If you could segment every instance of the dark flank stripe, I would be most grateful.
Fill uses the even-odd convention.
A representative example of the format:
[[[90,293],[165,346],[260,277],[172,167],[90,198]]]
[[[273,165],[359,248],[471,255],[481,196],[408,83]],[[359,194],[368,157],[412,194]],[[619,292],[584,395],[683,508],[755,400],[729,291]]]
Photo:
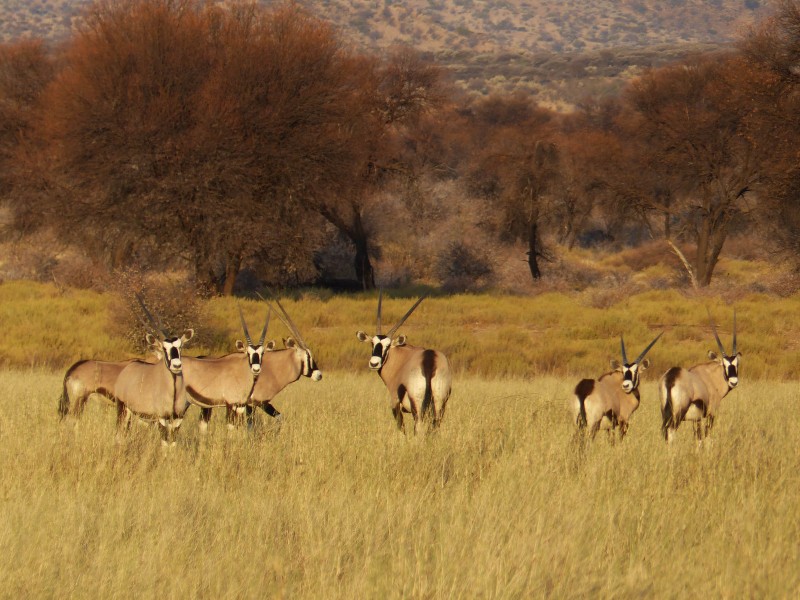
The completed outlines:
[[[186,385],[186,389],[195,400],[210,406],[223,406],[224,403],[221,404],[217,401],[213,399],[206,397],[198,392],[192,387],[190,385]],[[205,407],[199,407],[202,408],[207,408]]]
[[[401,383],[398,387],[397,392],[397,398],[399,402],[402,402],[406,394],[406,386],[402,384]]]

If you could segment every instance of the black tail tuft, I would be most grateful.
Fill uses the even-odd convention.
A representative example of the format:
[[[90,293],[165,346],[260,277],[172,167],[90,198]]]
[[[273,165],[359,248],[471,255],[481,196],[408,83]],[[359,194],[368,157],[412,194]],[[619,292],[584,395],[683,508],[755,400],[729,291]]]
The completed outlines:
[[[673,424],[673,408],[671,394],[678,375],[681,369],[678,367],[673,367],[667,371],[664,377],[665,395],[665,403],[662,409],[662,430],[665,440],[668,440],[668,430]]]
[[[423,352],[422,361],[422,371],[425,378],[425,394],[422,405],[422,414],[425,415],[429,409],[433,400],[432,395],[432,380],[436,372],[436,356],[433,350],[428,349]]]
[[[67,377],[65,377],[63,383],[62,389],[62,393],[58,401],[58,412],[60,420],[63,419],[68,415],[70,406],[69,398],[67,390]]]
[[[574,392],[579,402],[579,413],[576,424],[582,429],[587,426],[587,418],[585,406],[585,399],[593,392],[595,380],[591,379],[583,379],[577,385]]]

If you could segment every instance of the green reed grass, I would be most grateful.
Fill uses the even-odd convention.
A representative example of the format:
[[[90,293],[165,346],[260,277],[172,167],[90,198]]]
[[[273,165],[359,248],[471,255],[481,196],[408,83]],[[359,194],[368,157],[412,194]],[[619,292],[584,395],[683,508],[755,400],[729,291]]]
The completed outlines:
[[[641,404],[624,442],[611,447],[602,433],[582,456],[571,442],[573,427],[565,405],[576,380],[550,377],[521,379],[456,378],[442,429],[436,435],[404,436],[395,429],[381,381],[373,374],[327,374],[319,384],[304,379],[283,391],[275,401],[286,421],[278,434],[267,417],[260,418],[255,433],[227,432],[218,413],[206,438],[198,434],[194,408],[189,412],[175,448],[161,450],[157,431],[135,425],[125,441],[115,445],[113,408],[91,401],[82,420],[59,423],[55,411],[61,376],[32,370],[0,372],[0,543],[6,559],[0,573],[0,587],[8,597],[223,598],[474,598],[571,597],[796,597],[800,591],[800,459],[795,421],[797,385],[745,381],[724,402],[711,443],[698,450],[687,428],[668,451],[659,433],[660,417],[654,379],[645,373]]]

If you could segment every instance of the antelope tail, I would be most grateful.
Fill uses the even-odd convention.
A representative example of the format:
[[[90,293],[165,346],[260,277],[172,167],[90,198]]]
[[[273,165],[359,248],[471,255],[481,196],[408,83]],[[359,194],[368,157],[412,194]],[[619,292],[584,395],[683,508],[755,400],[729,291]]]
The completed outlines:
[[[67,389],[67,383],[68,375],[65,375],[62,386],[62,393],[58,401],[58,411],[59,419],[62,420],[66,417],[69,412],[70,403],[68,394]]]
[[[677,377],[680,372],[680,368],[674,366],[665,374],[663,383],[664,387],[663,391],[665,400],[664,406],[662,408],[662,430],[665,440],[668,440],[668,430],[674,421],[672,397],[672,391]]]
[[[432,385],[432,380],[436,372],[436,356],[433,350],[428,349],[423,352],[422,361],[422,371],[425,378],[425,392],[422,404],[422,414],[425,415],[433,403],[434,413],[437,409],[433,398]],[[434,414],[434,419],[437,415]]]
[[[579,414],[576,421],[577,426],[582,429],[587,426],[587,417],[585,405],[585,399],[591,394],[594,389],[594,380],[590,379],[584,379],[579,382],[575,389],[575,395],[579,403]]]

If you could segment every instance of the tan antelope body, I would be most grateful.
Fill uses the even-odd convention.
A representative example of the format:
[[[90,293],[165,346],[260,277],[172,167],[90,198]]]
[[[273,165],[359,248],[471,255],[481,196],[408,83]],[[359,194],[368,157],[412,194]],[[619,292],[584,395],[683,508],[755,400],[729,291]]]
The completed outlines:
[[[663,333],[653,340],[634,362],[628,363],[623,339],[621,338],[622,364],[615,360],[611,361],[612,372],[606,374],[597,379],[583,379],[576,385],[570,407],[580,435],[587,430],[590,438],[594,438],[598,430],[605,429],[612,433],[618,429],[620,441],[625,437],[632,414],[639,408],[640,396],[638,388],[641,372],[649,367],[649,360],[644,357]]]
[[[169,336],[160,326],[156,326],[141,299],[136,296],[151,323],[160,335],[158,339],[150,333],[146,334],[148,345],[154,347],[159,359],[155,364],[137,360],[132,362],[122,370],[117,379],[116,390],[118,413],[118,426],[122,427],[127,421],[127,411],[142,418],[158,421],[162,429],[162,442],[168,443],[178,428],[189,405],[185,392],[182,370],[181,348],[193,335],[193,330],[189,329],[180,338]]]
[[[62,394],[59,400],[58,411],[61,418],[65,417],[69,414],[79,417],[82,413],[89,397],[94,394],[104,397],[111,406],[116,400],[116,383],[119,375],[125,367],[132,363],[134,359],[122,361],[116,361],[82,360],[75,363],[67,370],[63,382]]]
[[[405,336],[393,337],[395,333],[426,296],[421,297],[398,323],[385,335],[381,335],[381,312],[382,290],[379,297],[376,335],[371,337],[362,331],[357,332],[357,336],[360,341],[373,344],[373,352],[369,364],[370,368],[378,372],[389,393],[392,412],[399,429],[404,432],[404,422],[403,413],[410,413],[414,420],[414,433],[419,433],[424,420],[431,416],[433,428],[440,426],[451,391],[451,369],[446,356],[441,352],[407,344]]]
[[[288,385],[296,381],[302,376],[309,378],[313,381],[321,381],[322,373],[317,364],[310,349],[303,339],[296,325],[280,302],[278,298],[273,297],[278,308],[277,315],[294,337],[290,337],[283,340],[285,348],[281,350],[274,350],[264,354],[262,371],[255,383],[251,394],[250,403],[247,408],[247,423],[250,428],[253,424],[253,407],[259,407],[268,415],[279,420],[283,418],[271,403],[275,396]]]
[[[250,337],[245,320],[240,308],[240,316],[245,336],[246,343],[237,340],[236,345],[238,352],[219,357],[205,357],[199,358],[183,357],[183,375],[186,391],[192,404],[198,405],[201,409],[201,416],[199,424],[201,432],[207,431],[212,408],[226,406],[228,426],[233,428],[236,414],[243,413],[249,402],[255,383],[263,370],[263,358],[266,350],[272,350],[275,342],[264,343],[269,323],[268,315],[258,343],[254,344]]]
[[[736,317],[734,312],[732,355],[727,354],[720,340],[712,319],[711,324],[721,355],[712,351],[708,353],[711,362],[702,363],[689,368],[672,367],[662,377],[659,382],[659,392],[662,414],[662,432],[667,443],[671,442],[678,427],[684,421],[693,421],[696,439],[701,442],[704,436],[709,434],[713,426],[715,417],[723,398],[739,384],[739,366],[741,355],[737,350],[736,335]],[[703,430],[703,420],[705,420],[705,430]]]
[[[309,351],[298,344],[296,340],[290,338],[284,341],[287,347],[281,350],[276,350],[265,354],[262,372],[255,384],[251,395],[252,405],[259,407],[272,416],[280,417],[279,413],[271,406],[271,402],[278,393],[290,384],[296,381],[302,376],[308,377],[315,381],[321,380],[322,374]]]

